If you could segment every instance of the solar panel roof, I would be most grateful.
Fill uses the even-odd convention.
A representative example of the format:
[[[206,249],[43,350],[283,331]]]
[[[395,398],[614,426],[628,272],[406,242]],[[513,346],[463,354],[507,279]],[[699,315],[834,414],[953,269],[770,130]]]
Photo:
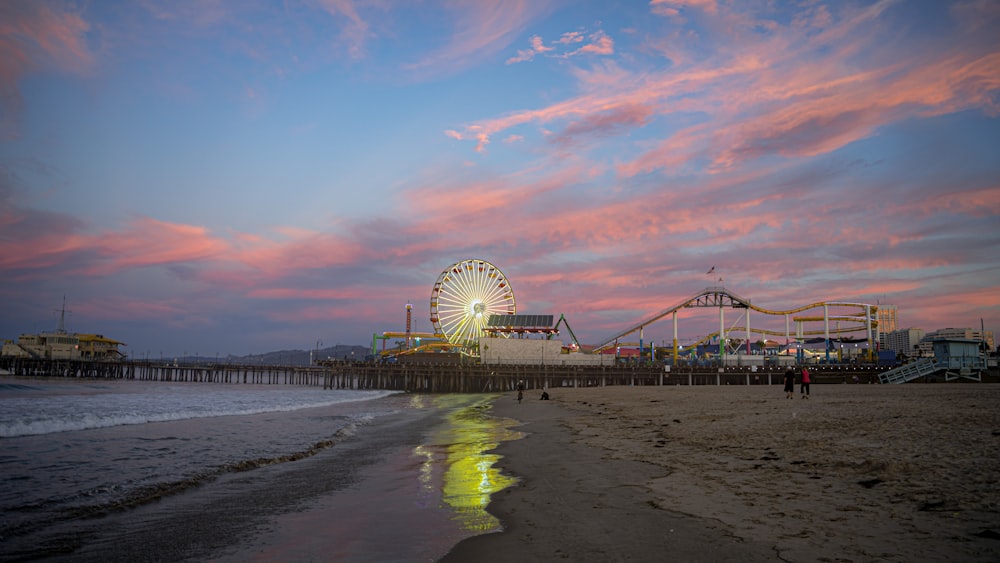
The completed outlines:
[[[535,328],[542,327],[548,328],[552,327],[554,315],[506,314],[492,314],[487,322],[487,326],[492,327],[531,327]]]

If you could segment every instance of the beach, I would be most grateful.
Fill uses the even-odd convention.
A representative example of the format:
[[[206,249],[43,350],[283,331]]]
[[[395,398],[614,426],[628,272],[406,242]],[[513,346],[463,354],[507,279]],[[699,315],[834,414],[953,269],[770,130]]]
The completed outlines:
[[[443,561],[537,561],[561,559],[595,561],[775,561],[998,561],[1000,552],[1000,385],[958,383],[926,385],[813,385],[811,399],[786,399],[780,386],[706,386],[550,388],[551,401],[540,401],[538,391],[529,391],[522,405],[507,395],[494,402],[494,415],[519,419],[525,439],[505,442],[497,449],[502,469],[520,478],[519,483],[495,495],[488,510],[500,518],[505,531],[465,539]]]
[[[62,429],[76,415],[24,425],[28,410],[12,411],[7,432],[52,432],[3,438],[5,472],[0,559],[98,561],[742,561],[1000,561],[1000,384],[813,385],[811,399],[786,399],[780,385],[552,388],[547,402],[531,389],[520,404],[513,394],[397,394],[366,400],[302,407],[341,399],[327,391],[278,387],[28,382],[9,384],[3,407],[66,404],[81,410],[93,396],[104,406],[102,419],[83,418],[78,429]],[[152,402],[199,407],[175,420],[149,420]],[[125,421],[109,416],[108,405],[120,405],[121,413],[135,412],[137,399],[145,415]]]

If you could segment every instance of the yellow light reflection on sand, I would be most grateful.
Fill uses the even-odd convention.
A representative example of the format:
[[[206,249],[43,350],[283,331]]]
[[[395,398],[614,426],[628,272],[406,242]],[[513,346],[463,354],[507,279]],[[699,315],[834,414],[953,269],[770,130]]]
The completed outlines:
[[[414,453],[424,459],[420,472],[420,480],[425,487],[433,487],[434,466],[440,463],[442,502],[454,510],[454,517],[465,530],[482,533],[500,529],[500,522],[486,511],[491,495],[517,482],[516,478],[503,475],[495,465],[501,456],[487,452],[497,447],[501,442],[523,438],[524,434],[510,428],[520,423],[512,419],[491,417],[489,413],[489,398],[484,398],[471,405],[450,410],[447,415],[447,426],[432,438],[432,446],[415,448]],[[432,398],[438,407],[448,408],[448,402],[456,399],[447,396]]]

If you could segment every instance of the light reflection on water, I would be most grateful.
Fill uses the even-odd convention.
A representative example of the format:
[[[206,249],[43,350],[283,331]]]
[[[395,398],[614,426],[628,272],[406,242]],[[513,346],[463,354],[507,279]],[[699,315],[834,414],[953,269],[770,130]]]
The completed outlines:
[[[441,479],[442,502],[454,512],[453,517],[464,530],[479,534],[499,530],[500,522],[486,511],[491,495],[517,483],[516,478],[502,474],[496,463],[502,456],[490,452],[502,442],[524,438],[524,433],[511,429],[520,423],[513,419],[490,416],[489,405],[492,399],[487,397],[469,406],[451,410],[447,416],[448,424],[430,440],[430,445],[415,447],[414,454],[424,460],[420,472],[421,484],[429,489],[434,489],[435,464],[442,470]],[[449,395],[428,398],[439,407],[447,407]],[[414,407],[420,408],[427,397],[414,397]]]

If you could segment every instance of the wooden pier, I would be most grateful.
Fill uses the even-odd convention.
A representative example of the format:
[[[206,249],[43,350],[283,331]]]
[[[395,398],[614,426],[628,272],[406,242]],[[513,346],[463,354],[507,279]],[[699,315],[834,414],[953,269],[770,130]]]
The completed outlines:
[[[507,392],[516,389],[518,380],[524,380],[527,390],[566,387],[677,385],[781,385],[786,368],[775,366],[754,369],[750,367],[683,367],[667,370],[661,365],[568,366],[528,365],[487,366],[472,364],[330,362],[320,366],[260,365],[220,363],[182,364],[142,361],[107,362],[33,359],[0,357],[0,368],[13,376],[32,377],[230,384],[298,385],[329,389],[358,390],[394,390],[410,392],[449,393]],[[878,381],[878,374],[887,368],[871,365],[835,366],[809,366],[814,383],[866,383]]]

